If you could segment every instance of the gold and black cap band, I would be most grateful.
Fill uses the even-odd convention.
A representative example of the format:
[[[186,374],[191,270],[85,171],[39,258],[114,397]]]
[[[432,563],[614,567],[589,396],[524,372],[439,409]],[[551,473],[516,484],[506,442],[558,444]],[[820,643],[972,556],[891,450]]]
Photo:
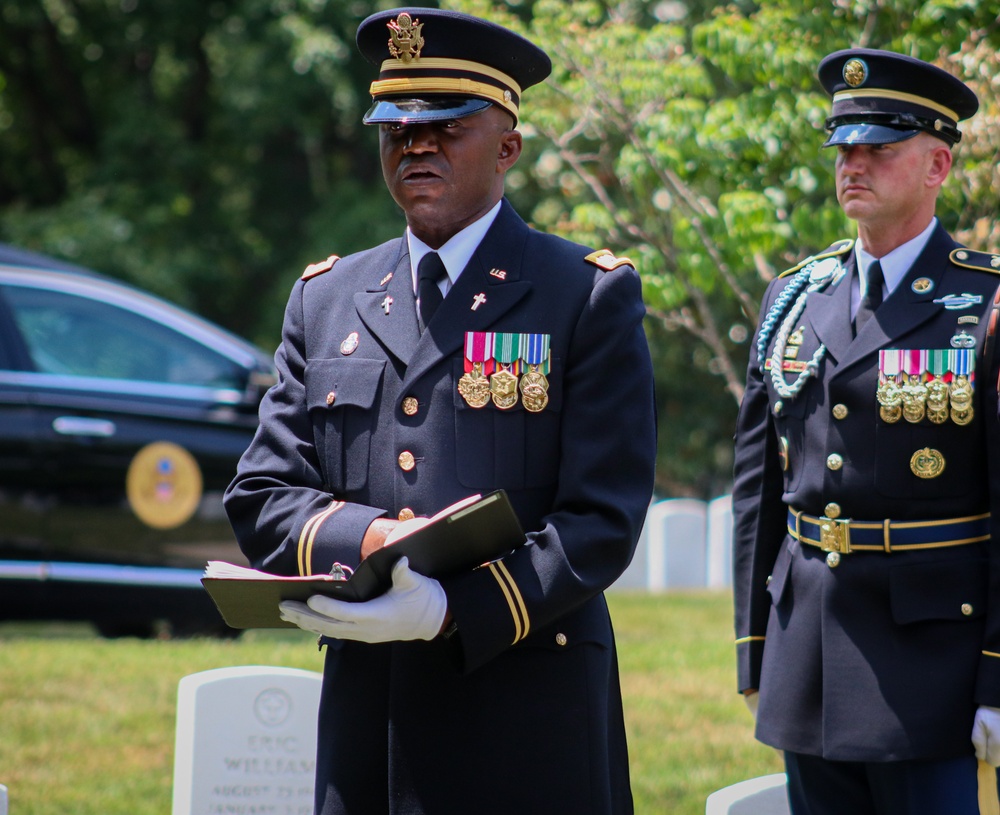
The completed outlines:
[[[831,115],[826,121],[826,129],[831,133],[824,146],[848,144],[882,144],[903,141],[925,131],[953,145],[961,139],[958,122],[975,114],[979,104],[975,93],[959,79],[941,68],[906,55],[874,49],[857,48],[838,51],[826,57],[820,64],[818,72],[819,80],[832,99]]]
[[[366,124],[393,122],[432,121],[473,115],[491,104],[503,108],[517,121],[521,96],[524,89],[544,80],[551,71],[551,63],[547,55],[530,41],[494,23],[457,12],[427,8],[404,8],[377,13],[363,21],[357,32],[358,46],[365,58],[379,69],[379,77],[370,85],[373,105],[363,119]]]

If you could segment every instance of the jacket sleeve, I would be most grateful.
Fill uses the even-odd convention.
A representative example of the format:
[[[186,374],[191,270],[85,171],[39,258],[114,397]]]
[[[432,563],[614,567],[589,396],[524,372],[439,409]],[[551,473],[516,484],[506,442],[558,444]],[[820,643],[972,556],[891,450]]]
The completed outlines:
[[[559,440],[558,480],[552,505],[539,527],[529,532],[527,545],[489,566],[442,582],[461,635],[464,670],[471,671],[508,648],[519,643],[598,595],[622,573],[631,560],[652,493],[656,451],[656,434],[652,368],[642,321],[645,314],[639,277],[632,267],[621,267],[611,272],[597,272],[594,286],[577,318],[566,362]]]
[[[281,344],[275,356],[279,382],[266,393],[260,408],[260,424],[256,435],[239,463],[236,476],[225,494],[225,506],[241,548],[253,566],[276,574],[302,575],[328,573],[336,561],[354,567],[360,560],[361,539],[371,522],[386,512],[372,507],[336,500],[324,482],[313,439],[313,429],[306,403],[304,375],[306,355],[303,312],[304,281],[297,281],[285,311]]]
[[[765,376],[759,369],[757,346],[759,326],[751,347],[745,391],[738,415],[735,442],[732,506],[734,527],[733,538],[733,580],[739,691],[759,687],[761,661],[765,642],[765,634],[771,602],[767,590],[768,578],[786,534],[787,510],[782,498],[783,480],[779,441],[771,418]],[[764,299],[763,315],[773,299],[775,285],[773,283]]]

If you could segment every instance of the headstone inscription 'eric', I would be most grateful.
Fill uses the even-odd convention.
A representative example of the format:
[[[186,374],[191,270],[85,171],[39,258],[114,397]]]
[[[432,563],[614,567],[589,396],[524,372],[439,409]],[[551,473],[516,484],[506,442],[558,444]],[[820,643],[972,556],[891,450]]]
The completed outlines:
[[[319,673],[295,669],[261,666],[245,666],[212,670],[186,676],[179,682],[174,766],[173,815],[313,815],[316,749],[316,726],[321,680]]]

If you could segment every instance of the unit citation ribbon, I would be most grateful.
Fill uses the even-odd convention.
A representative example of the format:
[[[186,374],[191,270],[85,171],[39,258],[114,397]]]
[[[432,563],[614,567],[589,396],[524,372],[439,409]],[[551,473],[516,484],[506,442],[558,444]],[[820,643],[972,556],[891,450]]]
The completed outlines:
[[[902,351],[904,370],[906,377],[905,383],[902,387],[902,408],[903,416],[909,423],[918,423],[924,419],[926,407],[927,389],[922,380],[927,358],[926,351],[911,349]]]
[[[927,419],[936,424],[941,424],[947,421],[949,413],[949,387],[946,377],[948,370],[949,349],[932,349],[927,352],[928,358],[928,371],[929,377],[926,384],[927,392],[926,400],[927,410]]]
[[[903,395],[899,383],[899,377],[901,370],[901,351],[897,349],[886,349],[879,352],[879,383],[876,395],[877,400],[880,406],[879,412],[882,419],[888,423],[898,422],[902,415],[902,403]]]
[[[497,371],[490,376],[490,390],[493,403],[500,409],[505,410],[513,408],[518,400],[517,375],[511,371],[520,358],[519,347],[521,334],[516,333],[494,334],[494,358],[498,366]]]
[[[481,408],[488,404],[490,397],[490,382],[488,378],[493,368],[493,351],[494,335],[489,332],[466,332],[464,347],[464,368],[465,372],[458,382],[457,389],[459,393],[470,407]]]
[[[522,402],[526,410],[537,413],[544,410],[549,400],[547,392],[549,385],[546,375],[550,369],[550,334],[522,334],[520,341],[520,358],[528,366],[528,370],[522,374],[520,384]]]
[[[949,396],[951,408],[951,418],[957,425],[967,425],[973,420],[973,409],[972,404],[974,373],[974,349],[950,349],[950,367],[954,377],[951,383]]]

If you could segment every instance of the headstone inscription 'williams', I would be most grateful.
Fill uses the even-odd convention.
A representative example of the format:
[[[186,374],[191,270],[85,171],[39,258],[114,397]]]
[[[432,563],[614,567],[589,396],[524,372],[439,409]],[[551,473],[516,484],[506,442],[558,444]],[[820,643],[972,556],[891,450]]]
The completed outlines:
[[[179,682],[173,785],[173,815],[312,815],[316,750],[316,724],[321,681],[320,673],[260,665],[211,670],[186,676]]]

